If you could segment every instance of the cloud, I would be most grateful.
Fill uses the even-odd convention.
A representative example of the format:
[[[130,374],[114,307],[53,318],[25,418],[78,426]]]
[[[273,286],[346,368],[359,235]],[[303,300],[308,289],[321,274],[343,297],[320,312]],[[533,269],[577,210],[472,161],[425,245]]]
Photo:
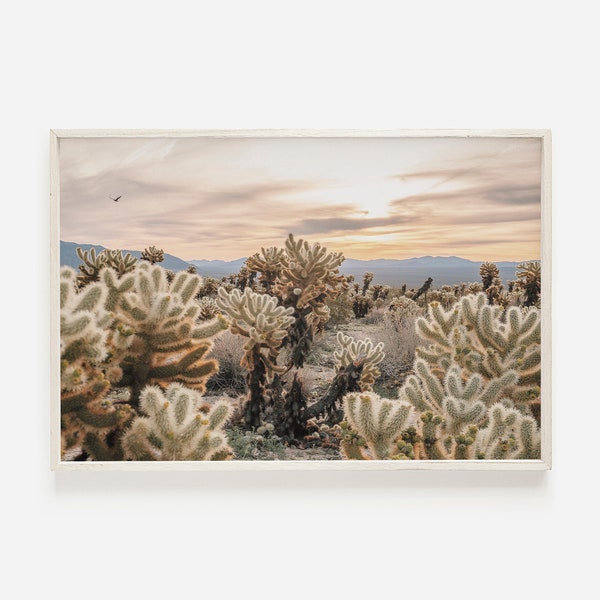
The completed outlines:
[[[307,234],[360,231],[363,232],[371,229],[391,226],[405,222],[404,218],[398,215],[378,218],[349,218],[339,217],[321,218],[305,219],[297,223],[293,226],[293,230],[300,234]]]
[[[134,249],[153,244],[183,258],[237,258],[257,251],[261,246],[282,245],[289,232],[357,257],[406,256],[444,252],[444,246],[460,248],[463,254],[488,244],[522,255],[517,246],[522,243],[531,248],[539,234],[541,176],[539,146],[529,140],[489,140],[472,145],[469,140],[402,142],[391,140],[339,140],[299,141],[200,139],[124,140],[73,140],[61,145],[61,238]],[[109,200],[116,195],[123,195],[118,204]]]

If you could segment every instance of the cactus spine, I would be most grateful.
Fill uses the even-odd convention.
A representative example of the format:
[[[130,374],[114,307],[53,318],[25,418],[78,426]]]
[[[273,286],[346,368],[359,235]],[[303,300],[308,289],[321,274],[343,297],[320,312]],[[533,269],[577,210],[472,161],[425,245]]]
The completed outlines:
[[[333,356],[336,362],[336,366],[339,371],[346,368],[351,364],[360,365],[362,366],[359,379],[359,386],[362,391],[370,391],[374,382],[380,375],[380,371],[377,365],[382,361],[385,356],[383,350],[384,345],[382,341],[376,345],[368,338],[364,340],[356,340],[350,336],[346,335],[340,331],[337,335],[337,340],[339,347],[334,351]]]
[[[343,408],[338,408],[345,395],[351,392],[364,392],[371,391],[372,385],[380,374],[379,368],[376,366],[384,359],[383,342],[376,345],[369,339],[359,341],[338,331],[337,338],[339,346],[334,352],[334,358],[336,362],[336,375],[325,395],[309,407],[304,413],[304,419],[309,420],[320,415],[326,415],[330,423],[334,424],[339,422],[343,417]]]
[[[65,266],[60,272],[61,394],[61,436],[63,453],[73,447],[81,447],[85,453],[97,459],[106,459],[109,453],[106,441],[107,436],[119,430],[130,420],[133,414],[128,405],[116,405],[106,398],[111,382],[121,377],[121,370],[107,363],[109,351],[108,340],[108,328],[112,317],[103,308],[106,292],[101,283],[90,283],[77,293],[77,278],[74,270]]]
[[[201,407],[201,394],[178,383],[169,385],[164,392],[157,386],[146,387],[141,393],[140,402],[141,411],[147,416],[137,417],[123,437],[123,445],[126,458],[132,460],[219,460],[231,457],[232,452],[222,428],[230,416],[231,408],[227,402],[220,402],[210,407]]]
[[[141,390],[147,385],[159,384],[164,386],[169,383],[178,382],[203,392],[206,380],[219,369],[216,361],[204,358],[213,345],[210,338],[228,327],[222,316],[204,323],[198,323],[200,308],[195,298],[201,283],[200,277],[184,272],[178,273],[170,284],[167,279],[165,269],[145,262],[139,264],[133,273],[118,281],[111,270],[103,270],[102,277],[112,299],[110,306],[114,309],[116,337],[123,377],[121,384],[130,386],[132,391],[130,402],[137,409]]]
[[[285,368],[277,365],[277,359],[282,342],[287,334],[287,328],[295,322],[293,307],[278,306],[277,299],[267,294],[257,294],[247,287],[242,294],[237,288],[227,292],[224,288],[220,288],[216,302],[219,309],[231,319],[231,332],[247,338],[241,363],[248,371],[248,382],[250,395],[245,407],[245,422],[248,427],[259,427],[262,421],[265,405],[267,384],[273,380],[275,374],[283,372]]]
[[[402,431],[405,427],[413,409],[408,403],[384,399],[372,392],[348,393],[344,398],[344,414],[347,422],[365,441],[373,459],[378,460],[389,458],[396,448],[394,444],[400,436]],[[357,448],[355,444],[350,445],[342,443],[342,452],[349,458],[368,457],[361,453],[357,454]]]
[[[519,450],[506,454],[523,456],[535,454],[539,449],[539,436],[538,425],[532,417],[532,405],[539,401],[540,363],[540,328],[539,311],[532,309],[524,313],[518,306],[502,311],[501,307],[487,304],[485,293],[464,297],[449,310],[444,310],[436,301],[429,304],[427,317],[417,318],[417,332],[429,344],[417,350],[413,375],[409,376],[399,392],[399,398],[412,404],[421,414],[421,428],[422,452],[414,453],[420,458],[468,458],[475,452],[486,457],[497,456],[499,451],[491,449],[497,438],[489,435],[494,422],[505,418],[502,407],[512,410],[511,420],[519,413],[524,420],[524,434],[528,441],[512,445]]]

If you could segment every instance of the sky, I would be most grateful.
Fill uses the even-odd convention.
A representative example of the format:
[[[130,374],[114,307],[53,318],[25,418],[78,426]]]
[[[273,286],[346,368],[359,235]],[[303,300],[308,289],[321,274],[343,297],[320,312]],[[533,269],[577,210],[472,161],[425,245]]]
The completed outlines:
[[[152,245],[185,260],[212,259],[233,260],[256,253],[262,247],[283,246],[289,233],[355,259],[401,259],[423,256],[460,256],[474,261],[535,260],[540,258],[541,141],[537,138],[428,137],[424,138],[349,137],[307,138],[274,137],[86,138],[60,139],[60,240],[100,245],[113,249],[141,250]]]

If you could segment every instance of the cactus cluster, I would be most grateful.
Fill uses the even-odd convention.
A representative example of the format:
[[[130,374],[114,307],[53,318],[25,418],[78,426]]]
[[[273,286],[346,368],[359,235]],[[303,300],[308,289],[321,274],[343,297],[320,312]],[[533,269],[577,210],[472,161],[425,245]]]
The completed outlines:
[[[338,371],[346,368],[352,364],[361,367],[359,382],[360,389],[367,391],[371,390],[373,384],[380,375],[380,371],[377,365],[384,359],[383,343],[375,344],[369,339],[360,340],[356,340],[340,331],[337,335],[338,348],[333,353],[333,355]]]
[[[282,248],[268,247],[249,257],[239,271],[220,280],[199,277],[194,267],[174,274],[160,266],[165,252],[151,245],[143,250],[140,261],[118,250],[79,251],[80,270],[61,269],[61,419],[63,452],[80,460],[216,460],[245,457],[283,458],[285,446],[319,447],[349,460],[528,459],[540,457],[540,309],[541,271],[539,263],[519,264],[516,280],[504,289],[494,262],[480,265],[481,282],[433,287],[431,276],[417,289],[392,289],[374,281],[373,273],[365,272],[361,283],[338,273],[344,255],[290,235]],[[213,338],[227,329],[226,337],[237,341],[234,362],[238,369],[237,406],[228,399],[210,402],[203,397],[207,383],[219,370]],[[344,325],[354,314],[371,332],[371,338],[355,339]],[[312,348],[326,328],[338,343],[334,348],[325,341]],[[308,368],[319,361],[319,377]]]
[[[103,271],[102,278],[111,295],[114,314],[115,344],[123,371],[122,384],[132,387],[131,403],[136,409],[141,391],[146,385],[165,385],[169,383],[178,382],[203,392],[208,378],[216,372],[218,366],[214,360],[206,358],[211,346],[210,338],[228,327],[225,319],[220,316],[209,322],[198,322],[200,307],[194,298],[201,283],[200,277],[184,272],[178,272],[172,282],[168,282],[165,270],[159,266],[145,262],[139,264],[133,273],[118,280],[110,269]]]
[[[518,307],[511,307],[504,313],[500,307],[489,305],[485,293],[475,295],[463,297],[454,307],[446,311],[436,303],[429,304],[428,317],[417,318],[417,331],[428,345],[418,348],[413,375],[409,376],[399,392],[400,400],[409,402],[423,415],[431,415],[422,422],[424,444],[423,449],[424,456],[429,458],[454,457],[458,454],[470,457],[472,448],[477,448],[477,456],[487,458],[497,455],[493,443],[466,444],[466,439],[473,439],[473,431],[479,431],[477,440],[489,440],[489,428],[493,426],[493,415],[504,414],[502,406],[525,419],[526,428],[535,425],[531,443],[520,449],[521,454],[533,459],[539,450],[538,425],[534,418],[540,399],[540,311],[531,310],[524,313]]]
[[[236,288],[229,292],[220,287],[216,303],[219,309],[231,319],[231,331],[246,338],[245,354],[242,360],[245,367],[251,371],[255,369],[260,363],[268,380],[272,379],[275,373],[282,372],[285,368],[277,364],[277,357],[283,340],[287,334],[287,329],[294,321],[293,310],[290,306],[286,308],[278,304],[277,299],[267,294],[254,293],[250,288],[246,288],[242,294]]]
[[[436,301],[429,303],[426,316],[416,317],[416,330],[425,343],[417,349],[413,370],[399,390],[397,401],[391,401],[392,407],[411,406],[417,416],[405,431],[396,431],[394,438],[388,440],[385,458],[396,454],[417,459],[496,459],[505,458],[534,459],[540,456],[539,404],[540,400],[540,315],[538,309],[513,306],[504,309],[498,305],[489,303],[485,292],[462,297],[447,310]],[[364,411],[379,400],[371,396],[348,394],[344,400],[345,427],[356,434],[359,438],[342,438],[341,446],[346,457],[357,459],[382,457],[373,448],[373,433],[366,434],[364,426],[356,422],[358,404],[364,404]],[[396,311],[401,304],[394,301]]]
[[[381,398],[378,394],[370,392],[348,393],[344,398],[344,413],[348,424],[365,442],[372,459],[381,460],[388,458],[397,451],[396,442],[407,425],[413,409],[410,404]],[[360,446],[348,440],[342,442],[341,447],[343,453],[347,458],[356,459],[368,458],[362,451]]]
[[[142,251],[140,256],[141,260],[147,261],[153,264],[159,263],[164,261],[164,251],[155,247],[156,246],[150,246]]]
[[[293,308],[279,305],[276,298],[267,294],[259,294],[246,287],[242,294],[237,288],[229,292],[220,287],[216,303],[219,309],[231,319],[231,332],[247,339],[241,364],[248,370],[248,383],[250,394],[245,410],[245,424],[250,427],[259,426],[264,417],[265,403],[268,384],[273,381],[275,374],[284,372],[285,368],[277,364],[277,358],[283,341],[287,334],[287,330],[295,321]]]
[[[61,396],[61,430],[62,452],[78,445],[89,455],[105,444],[106,437],[126,425],[133,415],[128,405],[115,404],[106,397],[113,382],[121,377],[120,367],[109,364],[108,359],[110,350],[108,328],[112,316],[103,308],[107,292],[100,283],[91,283],[78,292],[76,274],[70,267],[62,267],[60,275],[60,324],[61,338],[60,342]]]
[[[119,250],[113,250],[105,249],[98,253],[92,247],[88,252],[77,246],[76,252],[82,262],[79,266],[79,274],[77,278],[78,287],[83,287],[89,283],[98,281],[102,270],[107,267],[115,271],[119,277],[132,271],[136,267],[137,259],[129,253],[124,254]]]
[[[136,417],[131,426],[124,435],[122,442],[126,458],[137,461],[150,460],[186,460],[190,461],[205,460],[223,460],[229,458],[232,452],[222,428],[231,414],[231,405],[226,402],[219,402],[212,406],[203,406],[201,394],[178,383],[168,385],[164,392],[157,386],[148,386],[143,390],[140,400],[140,409],[143,416]]]
[[[77,249],[83,262],[79,275],[67,266],[61,270],[60,293],[61,321],[61,426],[63,453],[78,447],[82,457],[97,460],[121,460],[134,455],[125,453],[123,440],[142,410],[142,399],[153,386],[165,387],[177,384],[181,393],[196,394],[204,391],[206,381],[219,368],[215,360],[205,358],[211,347],[211,338],[227,327],[226,319],[218,317],[204,323],[199,320],[200,306],[195,298],[201,281],[198,276],[187,273],[177,273],[170,282],[165,270],[149,262],[138,262],[120,251],[86,252]],[[129,390],[126,398],[112,394],[112,387]],[[85,285],[81,284],[83,274],[87,279]]]

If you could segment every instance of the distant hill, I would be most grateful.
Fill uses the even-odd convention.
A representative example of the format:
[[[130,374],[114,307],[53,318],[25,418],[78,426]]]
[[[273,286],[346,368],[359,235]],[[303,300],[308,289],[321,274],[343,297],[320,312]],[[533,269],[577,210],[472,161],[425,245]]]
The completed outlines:
[[[356,280],[360,282],[365,272],[372,272],[375,276],[373,282],[398,287],[406,283],[409,288],[420,287],[429,276],[434,280],[432,284],[434,288],[444,285],[452,285],[462,282],[477,282],[481,281],[479,270],[482,263],[457,257],[426,256],[402,260],[386,259],[366,260],[346,259],[340,268],[340,272],[346,275],[354,275]],[[508,280],[516,279],[516,267],[520,262],[509,262],[503,261],[495,263],[499,270],[501,278],[505,285]]]
[[[390,259],[360,260],[347,258],[339,269],[342,274],[355,276],[357,282],[361,282],[365,272],[372,272],[374,276],[373,283],[399,287],[404,284],[411,288],[420,287],[428,277],[432,277],[434,288],[444,285],[452,285],[462,282],[480,282],[479,269],[482,263],[455,256],[444,257],[440,256],[424,256],[400,260]],[[161,266],[175,272],[187,269],[190,264],[195,266],[199,275],[218,279],[238,272],[246,260],[245,257],[231,261],[217,260],[197,260],[185,261],[172,255],[166,254]],[[60,241],[61,265],[68,265],[77,268],[80,262],[75,250],[78,246],[86,250],[93,248],[98,252],[105,248],[101,246]],[[501,261],[495,262],[500,272],[500,276],[504,284],[509,280],[516,278],[516,266],[523,261],[513,262]],[[133,250],[123,250],[139,258],[142,252]]]
[[[198,274],[207,277],[212,277],[216,279],[220,279],[231,274],[238,273],[241,267],[245,263],[246,259],[245,257],[231,261],[217,260],[191,260],[189,264],[193,264],[197,269]]]
[[[105,249],[105,247],[99,245],[83,244],[61,241],[60,244],[60,259],[61,265],[71,266],[76,270],[81,262],[76,252],[77,247],[87,250],[94,248],[97,253]],[[166,269],[176,272],[185,270],[189,267],[190,263],[179,258],[169,254],[164,254],[164,261],[159,264]],[[139,259],[142,251],[121,249],[124,254],[129,253],[133,256]]]

